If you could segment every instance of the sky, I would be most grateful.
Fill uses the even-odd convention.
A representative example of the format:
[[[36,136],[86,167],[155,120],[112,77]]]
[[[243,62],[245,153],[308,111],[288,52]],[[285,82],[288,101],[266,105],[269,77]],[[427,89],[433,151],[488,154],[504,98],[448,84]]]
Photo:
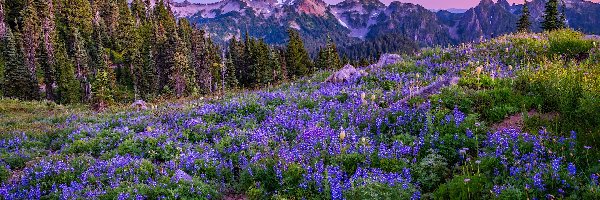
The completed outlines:
[[[396,0],[402,2],[419,4],[426,8],[431,9],[438,9],[459,8],[470,8],[476,6],[481,0]],[[195,3],[210,3],[215,2],[220,0],[187,0]],[[340,2],[344,0],[323,0],[326,2],[331,4],[335,4]],[[510,4],[515,3],[523,3],[523,0],[508,0]],[[395,0],[381,0],[383,3],[388,4]],[[600,0],[591,0],[595,2],[600,2]],[[178,1],[184,1],[182,0],[175,0]]]

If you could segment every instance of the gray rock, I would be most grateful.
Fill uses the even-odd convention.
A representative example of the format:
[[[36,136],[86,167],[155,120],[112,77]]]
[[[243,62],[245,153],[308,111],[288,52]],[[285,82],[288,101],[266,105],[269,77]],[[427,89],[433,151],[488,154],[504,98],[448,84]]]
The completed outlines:
[[[404,60],[402,58],[400,55],[394,54],[385,54],[381,56],[378,62],[367,67],[370,70],[378,70],[386,66],[396,64]]]
[[[146,110],[148,109],[147,104],[145,101],[141,100],[138,100],[133,103],[132,103],[130,107],[135,108],[139,110]]]
[[[347,82],[355,78],[360,77],[366,75],[366,72],[357,69],[351,65],[347,64],[347,65],[343,67],[343,68],[329,76],[325,81],[325,82],[332,83],[336,83]]]

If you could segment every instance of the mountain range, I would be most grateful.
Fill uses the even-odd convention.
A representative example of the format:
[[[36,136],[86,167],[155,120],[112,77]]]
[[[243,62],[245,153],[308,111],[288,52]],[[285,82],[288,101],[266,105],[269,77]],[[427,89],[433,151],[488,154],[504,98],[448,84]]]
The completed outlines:
[[[377,0],[347,0],[331,6],[322,0],[288,0],[281,2],[277,0],[224,0],[214,3],[204,4],[185,2],[170,2],[171,9],[178,18],[186,18],[208,32],[214,40],[224,42],[234,37],[242,37],[246,32],[253,37],[262,38],[265,42],[276,45],[285,43],[287,39],[287,30],[291,28],[299,30],[308,47],[313,50],[324,44],[328,36],[342,47],[371,40],[390,34],[398,34],[415,41],[420,46],[444,45],[475,41],[516,31],[516,23],[521,13],[523,5],[511,4],[506,0],[483,0],[476,6],[465,11],[448,10],[432,11],[416,4],[396,2],[386,5]],[[563,0],[569,27],[589,34],[600,34],[600,4],[582,0]],[[532,0],[529,4],[534,31],[540,31],[540,23],[547,0]]]

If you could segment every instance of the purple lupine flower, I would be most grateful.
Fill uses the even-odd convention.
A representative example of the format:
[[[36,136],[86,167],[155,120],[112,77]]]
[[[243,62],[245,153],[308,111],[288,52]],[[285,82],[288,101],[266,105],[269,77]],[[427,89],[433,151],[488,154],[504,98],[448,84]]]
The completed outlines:
[[[599,176],[596,174],[591,174],[590,177],[591,181],[593,185],[598,185],[598,180]]]
[[[574,176],[576,175],[576,166],[572,163],[568,163],[567,168],[567,172],[568,170],[569,175]]]
[[[459,127],[461,123],[465,120],[465,114],[460,111],[456,105],[453,111],[453,115],[456,127]]]
[[[411,197],[411,200],[420,200],[421,198],[421,192],[417,190],[418,191],[415,191]]]
[[[545,190],[545,186],[544,186],[542,178],[542,174],[539,172],[535,174],[533,178],[534,184],[534,185],[538,190],[543,191]]]

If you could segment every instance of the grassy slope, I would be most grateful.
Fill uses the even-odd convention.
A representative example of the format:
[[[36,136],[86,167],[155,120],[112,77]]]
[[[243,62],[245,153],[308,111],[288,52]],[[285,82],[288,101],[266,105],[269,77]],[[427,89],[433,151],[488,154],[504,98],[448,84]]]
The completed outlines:
[[[500,38],[480,45],[467,45],[450,49],[435,49],[425,50],[421,54],[395,66],[388,66],[385,70],[391,73],[409,74],[413,78],[408,81],[392,82],[378,81],[380,74],[374,74],[362,79],[367,82],[358,90],[368,91],[377,96],[385,96],[387,90],[399,90],[426,86],[436,80],[434,75],[447,74],[449,70],[461,77],[459,84],[453,87],[441,89],[441,92],[426,99],[415,98],[409,102],[415,106],[430,100],[434,108],[448,110],[457,108],[474,117],[483,124],[481,129],[486,130],[509,116],[536,110],[541,113],[558,113],[558,117],[551,120],[533,117],[524,117],[524,129],[533,133],[541,127],[547,127],[551,133],[568,136],[570,130],[577,130],[582,144],[578,148],[585,146],[597,147],[596,138],[600,133],[597,123],[600,115],[596,110],[600,107],[597,95],[600,87],[600,75],[597,52],[591,54],[591,58],[579,62],[565,61],[556,55],[566,54],[559,49],[545,48],[550,42],[547,35],[537,35],[518,35]],[[113,123],[124,116],[168,116],[182,114],[188,114],[202,105],[240,100],[247,97],[254,98],[253,93],[244,92],[237,94],[229,94],[222,98],[171,101],[167,103],[162,103],[149,111],[135,112],[125,105],[116,107],[104,113],[95,113],[82,106],[63,106],[45,102],[20,102],[12,100],[0,100],[0,138],[12,138],[22,132],[32,138],[38,138],[41,144],[29,144],[41,150],[31,152],[27,159],[15,160],[11,156],[1,158],[6,162],[13,162],[22,169],[28,161],[38,157],[46,157],[49,153],[60,149],[66,133],[84,124]],[[301,90],[301,94],[320,89],[318,85],[329,73],[324,72],[294,83],[285,84],[273,89],[274,91]],[[286,103],[313,108],[315,103],[308,98],[299,97]],[[387,96],[380,106],[385,108],[402,97]],[[598,165],[586,166],[580,158],[577,164],[593,172]],[[432,77],[415,77],[416,74],[431,75]],[[598,158],[598,154],[590,155],[586,154],[586,157]],[[396,136],[395,140],[411,140]],[[446,186],[450,187],[454,177]]]

